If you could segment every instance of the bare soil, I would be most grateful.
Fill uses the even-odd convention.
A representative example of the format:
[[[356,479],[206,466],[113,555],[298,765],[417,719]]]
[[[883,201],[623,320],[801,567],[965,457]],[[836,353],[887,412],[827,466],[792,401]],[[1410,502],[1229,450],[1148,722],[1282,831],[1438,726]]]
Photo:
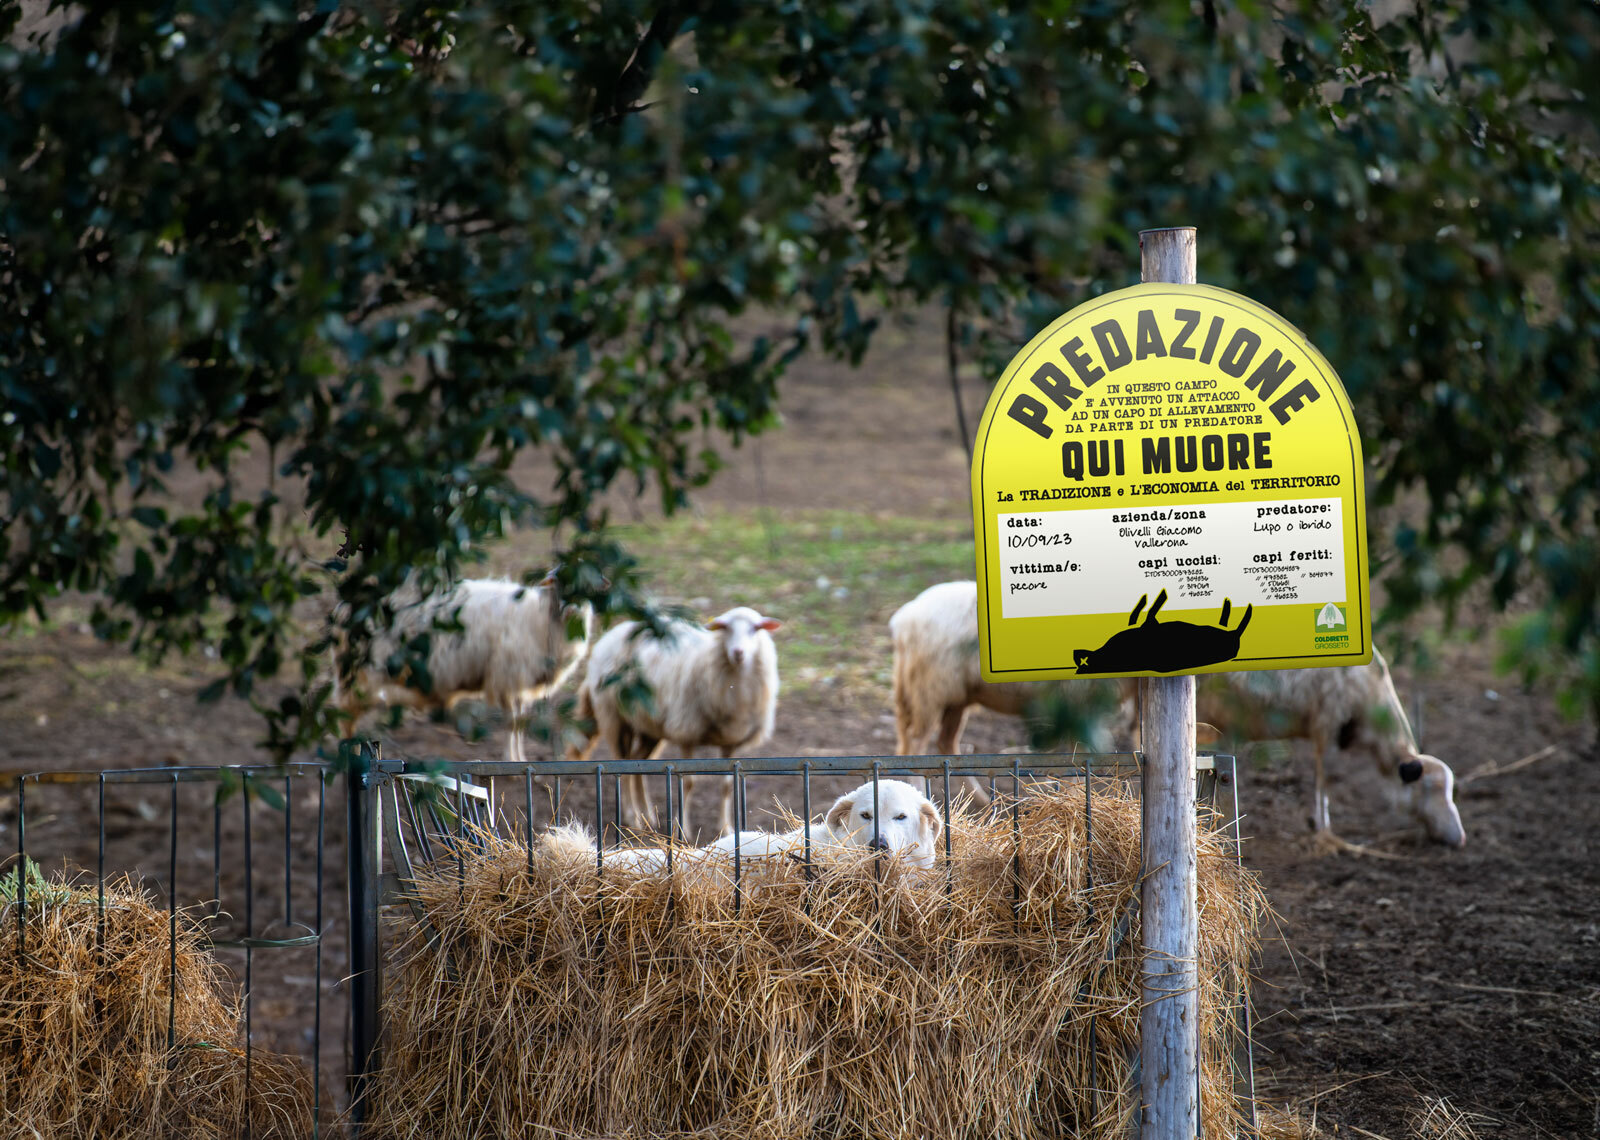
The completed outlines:
[[[1522,691],[1490,670],[1491,641],[1446,643],[1427,675],[1396,670],[1407,705],[1421,709],[1423,745],[1455,767],[1469,846],[1456,852],[1425,843],[1375,773],[1333,760],[1333,819],[1344,838],[1370,846],[1371,855],[1317,856],[1306,842],[1310,755],[1298,748],[1253,749],[1241,764],[1247,862],[1261,874],[1279,915],[1267,935],[1255,997],[1258,1084],[1326,1135],[1398,1137],[1459,1135],[1574,1138],[1600,1135],[1600,862],[1594,837],[1600,766],[1588,753],[1595,728],[1561,721],[1546,693]],[[919,335],[896,333],[855,373],[820,362],[801,367],[785,386],[783,429],[732,454],[730,466],[697,501],[697,508],[858,509],[933,518],[965,515],[966,467],[932,327]],[[58,771],[263,761],[254,714],[238,700],[202,707],[194,697],[211,677],[204,659],[150,669],[95,641],[69,612],[57,625],[0,638],[0,771]],[[181,907],[216,898],[214,867],[221,863],[219,937],[242,933],[247,904],[255,937],[294,936],[315,917],[317,785],[298,779],[291,788],[292,915],[285,916],[284,815],[256,802],[251,823],[254,872],[245,898],[243,802],[235,794],[214,817],[212,788],[186,784],[178,789],[176,898]],[[817,685],[788,687],[768,755],[887,754],[894,746],[888,691],[843,693]],[[310,1054],[316,961],[312,950],[256,950],[252,956],[254,1042],[260,1047]],[[169,785],[107,786],[107,870],[136,871],[165,900],[174,838]],[[345,1026],[343,789],[330,786],[326,800],[322,1045],[325,1088],[341,1082]],[[48,867],[96,865],[98,789],[27,786],[28,850]],[[450,726],[417,719],[390,735],[386,747],[411,755],[497,759],[501,739],[466,743]],[[1022,725],[979,713],[965,743],[985,752],[1023,744]],[[0,849],[14,850],[18,838],[15,782],[0,783]],[[778,795],[799,808],[785,781],[750,782],[752,809]],[[985,390],[974,380],[966,389],[968,421],[976,423]],[[592,813],[592,790],[571,785],[566,804]],[[696,807],[700,824],[710,826],[715,807],[710,793]],[[530,461],[521,474],[536,483],[543,469]]]

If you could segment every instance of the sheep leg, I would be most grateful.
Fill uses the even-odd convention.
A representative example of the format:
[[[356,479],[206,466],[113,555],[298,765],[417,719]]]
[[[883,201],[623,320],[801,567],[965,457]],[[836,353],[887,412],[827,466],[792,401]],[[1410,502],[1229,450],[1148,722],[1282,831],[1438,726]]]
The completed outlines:
[[[697,777],[691,774],[684,774],[679,777],[677,802],[675,806],[678,831],[677,837],[680,842],[691,843],[689,799]],[[683,759],[692,760],[696,749],[686,746],[683,750]]]
[[[734,802],[736,782],[732,775],[722,777],[724,785],[720,816],[721,835],[730,835],[735,833]],[[721,751],[723,759],[730,759],[733,755],[734,749],[723,747]]]
[[[523,710],[519,701],[511,701],[506,708],[508,721],[507,758],[511,763],[518,764],[525,763],[522,735]]]
[[[1314,829],[1313,849],[1323,855],[1343,853],[1352,854],[1373,854],[1365,846],[1349,842],[1336,835],[1332,829],[1325,783],[1324,761],[1326,749],[1326,742],[1321,734],[1313,736],[1314,762],[1313,814],[1311,822]]]
[[[935,755],[956,756],[960,754],[960,740],[968,714],[968,705],[951,705],[943,709],[941,713],[935,750]],[[976,776],[964,776],[964,781],[974,806],[981,809],[989,805],[991,798],[987,789]]]
[[[924,719],[913,697],[910,682],[902,678],[901,662],[897,659],[895,668],[893,697],[896,725],[896,755],[912,755],[928,734],[927,726],[922,723]]]
[[[621,779],[623,813],[625,822],[630,829],[636,831],[656,831],[658,826],[653,802],[648,793],[643,775],[624,775]],[[632,758],[658,759],[669,742],[640,736]]]
[[[690,801],[698,776],[687,775],[681,776],[679,801],[680,825],[680,837],[683,842],[693,844],[699,837],[690,830]]]
[[[635,775],[623,775],[620,780],[621,812],[625,826],[629,831],[638,832],[654,827],[654,820],[650,818],[649,806],[642,786],[642,777]]]
[[[1314,740],[1314,782],[1312,812],[1312,826],[1316,832],[1331,834],[1328,798],[1325,787],[1325,775],[1324,762],[1325,746],[1320,734]]]

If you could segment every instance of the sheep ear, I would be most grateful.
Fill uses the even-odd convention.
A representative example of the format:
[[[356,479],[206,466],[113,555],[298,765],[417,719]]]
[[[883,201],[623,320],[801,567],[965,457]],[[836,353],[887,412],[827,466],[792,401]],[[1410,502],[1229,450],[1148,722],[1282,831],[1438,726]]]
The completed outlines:
[[[558,573],[557,568],[553,567],[545,573],[538,583],[541,587],[557,585],[558,581]]]
[[[755,628],[771,632],[782,628],[782,622],[773,618],[766,618],[757,624]]]
[[[939,812],[932,803],[924,802],[920,810],[931,834],[932,841],[936,844],[942,835],[943,827]]]
[[[721,618],[716,618],[706,623],[705,628],[710,631],[719,631],[725,629],[726,625]]]
[[[848,796],[841,796],[830,808],[825,818],[828,828],[837,829],[842,827],[853,809],[853,804]]]
[[[1222,734],[1218,728],[1206,722],[1196,722],[1196,746],[1203,746],[1214,745],[1222,739]]]

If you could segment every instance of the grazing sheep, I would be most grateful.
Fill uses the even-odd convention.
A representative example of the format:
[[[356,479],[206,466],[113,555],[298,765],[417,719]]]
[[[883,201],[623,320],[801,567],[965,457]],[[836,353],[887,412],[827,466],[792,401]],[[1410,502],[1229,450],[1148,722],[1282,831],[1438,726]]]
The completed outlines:
[[[450,707],[462,699],[478,698],[501,709],[510,718],[507,757],[514,762],[525,762],[521,726],[533,703],[559,686],[580,665],[593,633],[594,620],[591,606],[562,602],[553,570],[535,587],[501,579],[469,579],[442,593],[421,596],[408,584],[390,597],[394,623],[374,637],[365,662],[353,676],[341,675],[336,650],[333,702],[353,723],[377,704],[429,709]],[[404,673],[392,675],[388,662],[401,652],[405,642],[425,633],[430,637],[427,663],[430,685],[425,691]],[[582,622],[581,636],[569,637],[568,626],[573,621]],[[450,624],[453,616],[460,630],[436,629],[436,623]]]
[[[898,609],[889,622],[894,654],[893,687],[897,735],[896,755],[956,755],[969,709],[975,704],[1006,715],[1021,716],[1041,686],[1028,682],[992,683],[983,681],[980,670],[976,582],[956,581],[933,585]],[[986,804],[990,798],[977,779],[969,776],[966,781],[978,805]]]
[[[776,652],[770,633],[782,624],[747,607],[734,607],[701,628],[683,621],[671,622],[665,638],[657,638],[640,622],[623,622],[608,632],[594,646],[579,693],[579,716],[594,718],[595,731],[581,748],[572,748],[568,759],[587,759],[601,736],[619,759],[654,758],[670,743],[690,758],[697,747],[717,747],[727,759],[739,748],[762,744],[772,733],[779,685]],[[622,778],[624,822],[633,829],[656,828],[655,814],[641,775]],[[733,779],[726,776],[720,822],[724,834],[733,831]],[[650,686],[651,700],[625,702],[621,691],[635,677]],[[683,776],[679,816],[687,835],[690,799],[697,777]]]
[[[1454,779],[1451,769],[1438,758],[1420,753],[1384,657],[1375,648],[1369,665],[1229,673],[1201,678],[1197,690],[1197,720],[1234,740],[1310,739],[1316,758],[1311,822],[1319,845],[1326,849],[1351,848],[1331,832],[1323,760],[1330,748],[1367,754],[1384,776],[1400,781],[1402,802],[1435,841],[1458,848],[1467,840],[1453,797]],[[1130,735],[1137,739],[1137,715],[1131,698],[1123,704]],[[1131,696],[1133,681],[1125,690]]]

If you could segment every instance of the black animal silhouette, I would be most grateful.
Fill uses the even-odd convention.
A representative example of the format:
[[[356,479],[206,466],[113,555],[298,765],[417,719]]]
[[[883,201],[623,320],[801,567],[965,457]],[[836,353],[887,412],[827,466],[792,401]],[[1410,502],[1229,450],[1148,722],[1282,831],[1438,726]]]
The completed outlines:
[[[1097,650],[1078,649],[1073,652],[1078,674],[1100,674],[1140,672],[1175,673],[1228,661],[1238,656],[1242,636],[1251,618],[1254,605],[1248,605],[1238,626],[1232,630],[1225,628],[1231,612],[1231,600],[1224,599],[1218,627],[1204,626],[1182,621],[1157,622],[1157,615],[1168,598],[1163,588],[1141,624],[1137,624],[1149,596],[1143,595],[1130,615],[1128,623],[1131,628],[1119,631]]]

